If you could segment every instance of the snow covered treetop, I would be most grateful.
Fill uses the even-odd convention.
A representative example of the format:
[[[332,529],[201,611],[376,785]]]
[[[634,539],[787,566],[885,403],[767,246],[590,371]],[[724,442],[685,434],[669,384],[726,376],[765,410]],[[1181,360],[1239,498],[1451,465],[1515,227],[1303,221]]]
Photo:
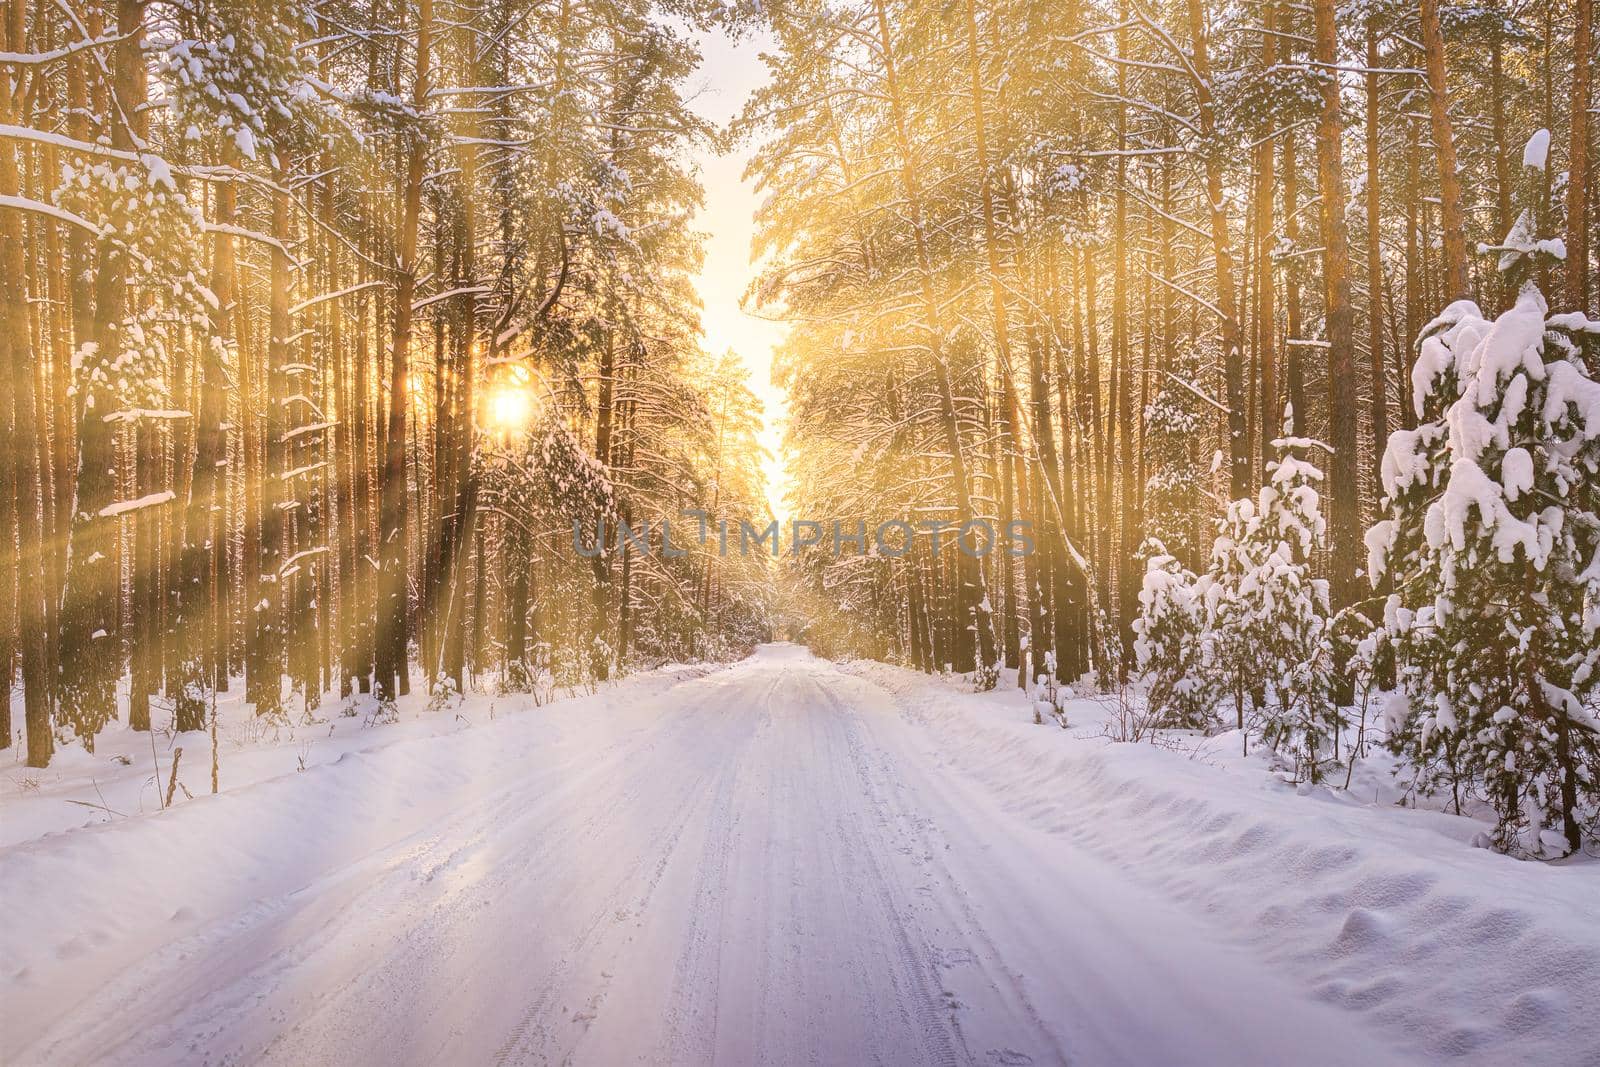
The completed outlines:
[[[1524,279],[1540,257],[1564,262],[1567,254],[1565,243],[1560,237],[1542,238],[1536,236],[1540,223],[1546,221],[1549,193],[1546,169],[1550,138],[1548,130],[1541,129],[1530,138],[1525,147],[1523,156],[1524,176],[1524,207],[1499,246],[1480,246],[1480,252],[1499,251],[1500,255],[1497,266],[1500,271]]]

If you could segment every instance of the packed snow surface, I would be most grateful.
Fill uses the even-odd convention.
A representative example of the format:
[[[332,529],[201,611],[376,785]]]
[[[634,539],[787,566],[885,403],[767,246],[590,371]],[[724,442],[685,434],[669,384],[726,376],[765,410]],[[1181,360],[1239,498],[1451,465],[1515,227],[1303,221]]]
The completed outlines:
[[[1018,692],[971,696],[950,682],[875,664],[834,665],[789,646],[768,646],[731,669],[668,669],[539,709],[484,697],[311,745],[223,757],[249,784],[129,818],[77,807],[78,826],[49,833],[42,805],[69,807],[42,785],[5,797],[0,818],[25,827],[0,853],[0,1060],[8,1064],[322,1063],[977,1063],[1172,1064],[1593,1063],[1600,1044],[1600,865],[1537,866],[1466,847],[1472,820],[1375,806],[1328,790],[1302,795],[1225,751],[1108,743],[1095,719],[1107,705],[1070,703],[1071,731],[1036,725]]]

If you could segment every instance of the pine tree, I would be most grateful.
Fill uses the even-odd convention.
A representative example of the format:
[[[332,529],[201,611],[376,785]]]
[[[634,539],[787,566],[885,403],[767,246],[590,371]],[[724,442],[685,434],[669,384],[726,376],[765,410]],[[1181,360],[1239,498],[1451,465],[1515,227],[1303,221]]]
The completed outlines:
[[[1541,218],[1548,133],[1539,131],[1524,150],[1526,206],[1498,251],[1500,268],[1519,289],[1516,304],[1485,330],[1474,309],[1452,304],[1451,322],[1427,335],[1416,381],[1419,412],[1438,413],[1412,436],[1392,439],[1386,458],[1387,518],[1368,536],[1375,560],[1397,585],[1385,614],[1407,703],[1394,709],[1393,745],[1423,771],[1419,786],[1435,788],[1446,768],[1459,797],[1462,784],[1479,788],[1497,815],[1493,845],[1519,854],[1544,855],[1558,842],[1573,851],[1600,803],[1600,727],[1593,710],[1600,683],[1600,499],[1595,486],[1600,467],[1600,326],[1578,312],[1552,315],[1533,278],[1542,265],[1565,256],[1562,241],[1534,236]]]
[[[1266,688],[1267,730],[1276,749],[1286,741],[1291,747],[1300,777],[1316,783],[1331,760],[1341,719],[1334,698],[1328,581],[1314,576],[1313,558],[1325,548],[1327,532],[1318,489],[1324,474],[1306,458],[1318,443],[1291,435],[1292,417],[1286,415],[1284,436],[1272,442],[1278,458],[1267,464],[1268,484],[1258,493],[1259,524],[1251,532],[1251,546],[1259,562],[1254,575],[1247,578],[1240,593],[1254,609],[1254,626],[1258,634],[1258,676]]]
[[[1162,726],[1203,730],[1210,725],[1212,704],[1202,672],[1201,649],[1203,606],[1197,595],[1197,578],[1174,557],[1164,552],[1158,542],[1146,542],[1155,550],[1148,559],[1139,598],[1141,610],[1133,625],[1136,666],[1147,681],[1147,704]]]
[[[1248,497],[1232,501],[1219,521],[1207,571],[1198,579],[1196,592],[1203,606],[1201,637],[1201,671],[1213,702],[1231,701],[1242,752],[1248,754],[1251,719],[1247,719],[1247,707],[1253,715],[1263,701],[1257,652],[1260,639],[1259,618],[1250,597],[1259,563],[1257,554],[1261,521],[1255,500]]]
[[[1196,585],[1205,610],[1201,621],[1202,673],[1214,698],[1232,699],[1244,750],[1248,753],[1248,733],[1257,726],[1277,751],[1288,742],[1300,774],[1316,782],[1331,757],[1339,716],[1333,701],[1327,581],[1313,575],[1313,558],[1327,545],[1318,487],[1323,473],[1305,458],[1318,443],[1292,435],[1293,412],[1284,412],[1284,436],[1271,442],[1278,456],[1267,464],[1268,480],[1255,497],[1232,502],[1218,528],[1209,570]],[[1259,721],[1246,720],[1246,704],[1259,716]]]

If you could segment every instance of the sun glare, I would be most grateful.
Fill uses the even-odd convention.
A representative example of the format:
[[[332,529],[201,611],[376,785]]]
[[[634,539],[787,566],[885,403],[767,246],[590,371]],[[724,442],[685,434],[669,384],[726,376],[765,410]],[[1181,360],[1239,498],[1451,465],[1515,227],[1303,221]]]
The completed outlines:
[[[507,381],[491,385],[486,406],[486,429],[492,432],[512,434],[523,432],[532,421],[533,405],[530,389],[526,384]]]

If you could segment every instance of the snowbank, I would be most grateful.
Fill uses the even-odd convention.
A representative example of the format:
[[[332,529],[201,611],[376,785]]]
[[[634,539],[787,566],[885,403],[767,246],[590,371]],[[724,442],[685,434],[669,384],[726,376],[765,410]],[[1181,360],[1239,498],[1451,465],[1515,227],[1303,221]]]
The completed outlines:
[[[1116,744],[1104,735],[1115,706],[1080,698],[1067,706],[1070,731],[1032,724],[1029,709],[1016,691],[977,695],[958,691],[952,683],[877,663],[857,662],[845,668],[895,696],[905,716],[928,727],[946,764],[999,796],[1008,812],[1122,867],[1129,879],[1172,896],[1282,968],[1285,978],[1376,1022],[1417,1055],[1482,1063],[1600,1063],[1600,863],[1584,860],[1554,865],[1524,862],[1467,845],[1488,824],[1442,813],[1375,805],[1328,787],[1290,787],[1267,772],[1265,762],[1238,757],[1235,737]]]

